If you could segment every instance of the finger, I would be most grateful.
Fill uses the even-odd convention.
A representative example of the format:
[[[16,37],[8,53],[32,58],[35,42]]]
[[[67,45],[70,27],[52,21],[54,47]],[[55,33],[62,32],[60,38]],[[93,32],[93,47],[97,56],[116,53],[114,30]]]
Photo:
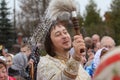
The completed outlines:
[[[76,35],[75,37],[74,35],[74,40],[75,40],[79,38],[83,39],[84,38],[80,35]]]
[[[80,39],[75,40],[76,43],[84,43],[84,40],[79,38]]]

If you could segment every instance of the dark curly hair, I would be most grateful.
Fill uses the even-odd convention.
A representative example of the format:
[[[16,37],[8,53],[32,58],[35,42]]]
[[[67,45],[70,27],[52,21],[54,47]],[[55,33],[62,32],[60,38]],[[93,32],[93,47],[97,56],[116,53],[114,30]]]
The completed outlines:
[[[53,45],[52,41],[50,37],[52,35],[50,35],[52,30],[54,29],[57,24],[58,26],[58,22],[57,21],[53,21],[48,32],[47,32],[44,43],[44,46],[47,53],[48,54],[53,57],[56,56],[56,55],[53,49]]]

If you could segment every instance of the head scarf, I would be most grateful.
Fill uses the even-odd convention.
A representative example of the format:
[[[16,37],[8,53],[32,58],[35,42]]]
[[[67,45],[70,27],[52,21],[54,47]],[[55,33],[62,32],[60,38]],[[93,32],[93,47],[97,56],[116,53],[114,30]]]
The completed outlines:
[[[27,62],[28,60],[26,55],[20,52],[21,53],[16,54],[13,59],[13,65],[11,67],[12,69],[17,70],[22,70],[26,68],[27,66]]]

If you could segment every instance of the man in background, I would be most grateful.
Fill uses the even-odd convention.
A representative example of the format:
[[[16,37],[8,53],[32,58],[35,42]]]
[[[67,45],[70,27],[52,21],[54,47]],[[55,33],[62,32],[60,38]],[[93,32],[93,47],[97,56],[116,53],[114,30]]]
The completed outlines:
[[[30,76],[29,75],[26,71],[27,66],[29,66],[34,62],[31,58],[28,62],[28,57],[30,56],[31,52],[31,46],[28,44],[24,43],[23,45],[22,43],[20,50],[22,52],[20,52],[14,56],[13,61],[13,65],[10,67],[9,72],[11,76],[20,76],[28,80],[30,80]]]

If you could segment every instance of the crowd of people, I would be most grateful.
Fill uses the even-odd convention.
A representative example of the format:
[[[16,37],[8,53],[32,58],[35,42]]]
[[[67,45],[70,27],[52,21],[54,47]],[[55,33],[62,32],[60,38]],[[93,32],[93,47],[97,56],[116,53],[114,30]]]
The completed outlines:
[[[46,35],[44,41],[44,50],[46,51],[46,55],[44,56],[40,56],[37,51],[38,48],[33,49],[32,45],[26,43],[22,43],[20,49],[20,51],[14,55],[9,53],[9,52],[5,47],[4,45],[0,45],[0,80],[120,80],[120,68],[119,70],[120,62],[120,47],[116,48],[116,44],[113,38],[109,36],[105,36],[101,37],[97,34],[93,34],[93,36],[88,36],[83,38],[82,34],[78,34],[73,36],[73,38],[72,39],[66,27],[67,25],[66,26],[67,23],[58,19],[51,21],[50,27],[48,31],[46,31]]]
[[[52,25],[50,29],[45,38],[44,46],[47,53],[46,56],[41,56],[40,59],[37,64],[37,68],[35,72],[33,68],[32,75],[33,73],[32,77],[30,73],[31,73],[30,69],[34,63],[35,61],[34,59],[30,58],[30,56],[32,53],[32,49],[31,45],[27,44],[28,43],[23,43],[20,48],[20,52],[15,55],[8,53],[4,46],[1,45],[0,48],[0,80],[93,80],[97,80],[100,78],[96,78],[96,73],[98,76],[98,73],[97,72],[100,67],[98,66],[101,65],[101,61],[104,56],[108,54],[111,55],[111,52],[114,56],[114,50],[112,53],[112,50],[116,49],[116,46],[115,42],[113,38],[109,36],[103,36],[101,39],[100,36],[97,34],[95,34],[91,37],[86,37],[84,38],[80,35],[75,35],[73,41],[72,40],[65,26],[56,22],[56,24]],[[118,69],[118,72],[116,67],[116,73],[114,74],[120,74],[119,71]],[[85,49],[85,51],[84,52],[80,52],[81,49]],[[118,56],[120,62],[120,55],[119,57]],[[119,48],[117,48],[118,52],[119,50]],[[120,78],[118,79],[115,80],[119,80]],[[118,65],[116,65],[117,68]],[[119,61],[118,64],[120,63]],[[108,79],[103,79],[106,80]],[[34,75],[34,79],[33,77]]]
[[[32,50],[32,46],[26,43],[22,43],[20,48],[20,52],[19,52],[14,55],[4,51],[5,47],[4,48],[2,44],[1,46],[0,53],[1,54],[0,59],[1,61],[5,63],[6,66],[5,67],[7,72],[6,72],[8,76],[14,77],[15,79],[16,80],[36,80],[36,61],[38,61],[33,58],[34,55],[35,57],[35,52],[33,56],[33,54]],[[6,79],[4,77],[6,77],[1,75],[0,76],[0,80],[9,80],[10,79]],[[4,79],[1,79],[3,78],[4,78]],[[34,71],[31,71],[32,70]]]

